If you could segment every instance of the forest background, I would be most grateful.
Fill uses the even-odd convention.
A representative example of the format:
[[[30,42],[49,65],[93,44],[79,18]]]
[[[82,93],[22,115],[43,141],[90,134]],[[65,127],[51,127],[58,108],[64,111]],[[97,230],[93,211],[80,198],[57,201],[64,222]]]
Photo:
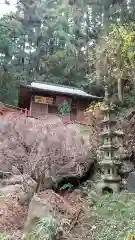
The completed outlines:
[[[56,83],[79,87],[92,94],[103,96],[104,92],[104,75],[106,77],[111,95],[112,94],[115,101],[119,101],[124,108],[133,106],[135,101],[135,72],[134,68],[135,62],[135,0],[19,0],[16,4],[16,11],[1,16],[0,21],[0,101],[17,106],[17,98],[18,88],[20,84],[30,84],[32,81]],[[6,0],[7,7],[11,2]]]

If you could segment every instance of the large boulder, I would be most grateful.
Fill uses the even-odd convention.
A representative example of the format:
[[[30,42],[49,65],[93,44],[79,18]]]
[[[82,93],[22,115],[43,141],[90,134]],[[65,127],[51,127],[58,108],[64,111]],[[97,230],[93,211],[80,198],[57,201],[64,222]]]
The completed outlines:
[[[69,202],[64,199],[63,197],[56,193],[52,190],[46,190],[44,191],[34,195],[31,201],[29,206],[28,217],[27,221],[29,222],[32,219],[36,217],[41,218],[51,213],[55,218],[56,213],[60,221],[61,216],[69,217],[70,216],[71,218],[75,215],[76,211]]]
[[[4,195],[4,196],[8,194],[8,193],[13,194],[15,194],[18,198],[19,203],[23,205],[28,205],[32,197],[36,191],[37,187],[37,183],[29,176],[25,174],[21,174],[23,175],[15,175],[9,178],[3,179],[1,180],[0,187],[0,195]]]
[[[29,203],[34,194],[36,190],[37,183],[27,175],[16,175],[5,179],[1,180],[0,191],[0,232],[8,231],[12,235],[15,231],[19,231],[23,230],[24,226],[24,223],[27,217],[27,210],[26,203]],[[21,238],[15,236],[11,239],[19,239]],[[19,235],[20,237],[20,232]]]
[[[61,215],[61,211],[63,211],[63,213],[66,213],[66,208],[68,211],[68,207],[64,201],[64,199],[56,194],[52,191],[45,191],[47,192],[42,192],[39,194],[34,195],[29,206],[28,215],[28,217],[25,225],[24,234],[24,239],[32,239],[32,236],[36,235],[36,232],[38,232],[37,239],[44,239],[46,240],[51,239],[49,240],[57,239],[58,236],[61,232],[60,228],[62,220],[66,216]],[[46,224],[45,231],[42,233],[43,230],[39,231],[39,229],[37,228],[40,221],[42,221],[46,222]],[[59,207],[60,212],[58,210],[57,203]],[[50,236],[47,235],[50,234],[50,231],[52,231]],[[37,229],[36,230],[36,231],[33,230]]]
[[[45,180],[44,183],[48,180],[53,182],[49,183],[51,187],[53,183],[57,183],[64,178],[73,177],[79,178],[83,176],[90,168],[94,161],[91,144],[84,140],[77,129],[72,125],[64,124],[59,118],[51,117],[39,120],[32,118],[20,117],[12,115],[14,116],[4,116],[0,118],[1,127],[4,131],[0,130],[0,168],[5,172],[12,172],[13,166],[20,170],[20,172],[26,173],[30,175],[37,181],[44,175]],[[1,124],[4,122],[4,125]]]
[[[22,191],[22,186],[19,184],[15,184],[17,185],[10,185],[4,186],[0,186],[0,196],[7,196],[9,194],[13,194],[14,195],[19,194],[24,191]]]
[[[80,208],[83,212],[83,206],[82,201],[80,204],[80,200],[79,197],[75,196],[74,197],[71,193],[70,197],[65,197],[65,198],[57,194],[52,190],[47,190],[34,195],[29,206],[28,215],[28,217],[25,226],[25,239],[27,239],[28,234],[33,232],[33,229],[36,229],[38,222],[43,220],[43,218],[46,222],[48,218],[48,224],[46,224],[46,232],[48,231],[47,227],[53,230],[53,226],[50,225],[56,220],[58,229],[57,230],[57,235],[61,234],[61,229],[65,229],[65,228],[69,230],[71,228],[71,224],[78,215],[79,218]],[[39,239],[57,239],[58,236],[55,236],[56,231],[54,234],[54,238],[45,238],[45,234],[44,237]]]
[[[37,184],[29,175],[25,174],[21,174],[19,175],[14,175],[9,178],[3,179],[1,181],[1,186],[17,185],[17,184],[22,186],[22,190],[26,192],[28,192],[33,191],[30,189],[34,189],[33,192],[37,191],[36,190]]]

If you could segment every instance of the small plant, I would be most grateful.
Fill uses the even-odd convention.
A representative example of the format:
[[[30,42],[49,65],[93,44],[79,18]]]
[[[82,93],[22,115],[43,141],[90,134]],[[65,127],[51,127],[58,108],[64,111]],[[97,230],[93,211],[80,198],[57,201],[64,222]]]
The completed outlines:
[[[0,240],[11,240],[11,237],[6,233],[0,233]]]
[[[70,114],[71,110],[69,103],[65,100],[62,104],[59,105],[59,111],[61,114],[62,115],[66,115]]]
[[[27,239],[30,240],[51,240],[55,238],[53,237],[56,237],[60,230],[60,225],[56,219],[50,215],[48,216],[47,216],[38,220],[36,224],[33,227],[32,225],[33,230],[31,230],[27,236]]]
[[[69,190],[73,189],[73,185],[70,183],[66,183],[68,184],[64,184],[60,189],[60,190],[64,190],[69,189]]]

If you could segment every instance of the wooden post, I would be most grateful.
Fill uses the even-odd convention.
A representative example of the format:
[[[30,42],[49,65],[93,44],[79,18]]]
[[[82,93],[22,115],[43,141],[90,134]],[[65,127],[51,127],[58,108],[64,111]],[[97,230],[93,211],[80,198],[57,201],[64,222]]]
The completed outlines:
[[[25,108],[25,116],[27,116],[27,112],[28,112],[27,108]]]

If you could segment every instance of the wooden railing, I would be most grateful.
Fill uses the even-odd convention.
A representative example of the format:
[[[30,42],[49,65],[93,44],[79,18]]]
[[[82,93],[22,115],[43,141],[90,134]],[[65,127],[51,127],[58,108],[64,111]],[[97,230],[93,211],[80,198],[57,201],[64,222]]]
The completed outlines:
[[[8,104],[0,106],[0,115],[4,115],[8,113],[17,113],[17,115],[23,115],[27,117],[42,118],[46,116],[53,115],[60,117],[63,121],[68,123],[69,122],[74,122],[86,125],[89,125],[90,123],[90,118],[87,114],[83,114],[85,115],[80,119],[76,120],[72,120],[75,119],[71,116],[73,115],[66,115],[62,116],[58,114],[52,113],[53,114],[48,114],[40,113],[38,116],[38,112],[34,112],[30,110],[29,111],[26,107],[25,109],[10,105],[6,105]]]
[[[26,108],[27,109],[20,108],[15,106],[9,105],[5,104],[7,105],[0,106],[0,115],[3,115],[7,113],[12,112],[19,114],[23,114],[25,116],[31,116],[31,111]]]

